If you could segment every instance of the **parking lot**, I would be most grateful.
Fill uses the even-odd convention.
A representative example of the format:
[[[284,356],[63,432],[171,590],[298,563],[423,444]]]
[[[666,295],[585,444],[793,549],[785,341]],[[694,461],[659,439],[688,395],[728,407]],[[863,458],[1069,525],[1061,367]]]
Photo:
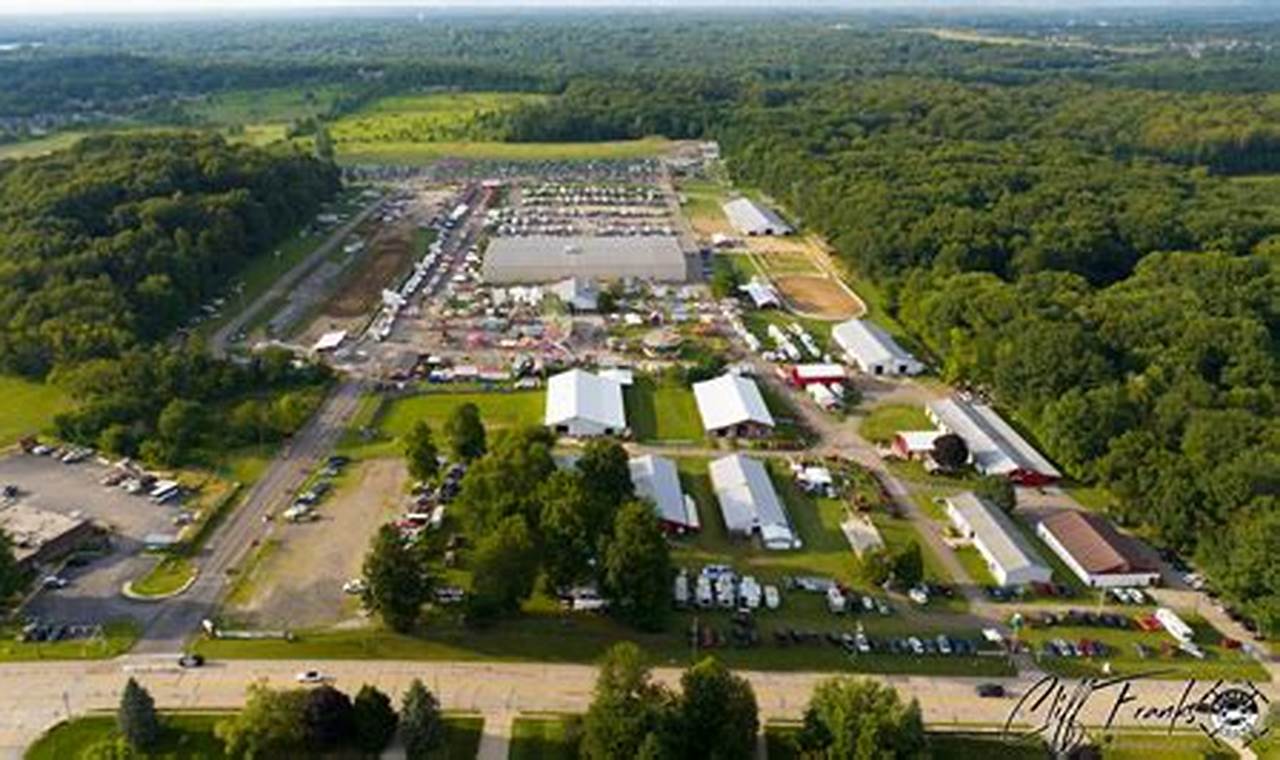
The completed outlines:
[[[65,588],[41,590],[25,609],[25,615],[43,620],[77,624],[98,624],[128,616],[145,623],[157,606],[128,601],[119,594],[124,583],[147,572],[154,560],[141,554],[147,534],[174,532],[172,521],[180,509],[178,500],[159,506],[143,495],[132,495],[118,488],[108,488],[98,482],[110,469],[94,460],[73,464],[64,464],[50,457],[20,454],[0,459],[0,483],[17,485],[20,493],[18,500],[35,507],[89,520],[110,530],[110,550],[81,566],[67,568],[60,574],[70,582]]]

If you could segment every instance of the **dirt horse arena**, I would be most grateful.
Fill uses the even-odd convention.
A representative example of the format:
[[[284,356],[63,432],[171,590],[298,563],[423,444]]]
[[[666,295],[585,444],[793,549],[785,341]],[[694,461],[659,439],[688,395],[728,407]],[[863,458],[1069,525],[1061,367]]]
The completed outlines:
[[[860,316],[865,310],[863,305],[838,283],[829,277],[821,276],[789,276],[776,278],[774,282],[790,306],[803,315],[822,319],[839,320]]]

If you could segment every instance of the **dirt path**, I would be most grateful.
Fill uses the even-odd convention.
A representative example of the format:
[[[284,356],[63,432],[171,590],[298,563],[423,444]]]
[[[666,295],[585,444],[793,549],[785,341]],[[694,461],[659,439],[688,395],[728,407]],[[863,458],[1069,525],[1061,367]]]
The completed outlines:
[[[262,626],[272,628],[311,628],[336,624],[351,618],[354,608],[350,597],[341,591],[346,580],[359,576],[362,562],[371,537],[379,525],[395,514],[407,475],[403,462],[398,459],[379,459],[357,465],[334,496],[322,503],[318,510],[321,518],[318,522],[297,524],[281,523],[275,535],[279,545],[267,559],[255,584],[258,590],[242,608],[231,610],[234,616],[247,618]]]

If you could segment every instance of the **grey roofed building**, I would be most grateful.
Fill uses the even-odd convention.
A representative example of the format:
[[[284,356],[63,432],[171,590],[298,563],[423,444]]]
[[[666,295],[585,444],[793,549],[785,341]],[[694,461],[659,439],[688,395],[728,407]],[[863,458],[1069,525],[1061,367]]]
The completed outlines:
[[[788,516],[763,463],[741,454],[734,454],[711,462],[709,466],[709,475],[720,506],[726,527],[731,532],[747,536],[758,531],[767,549],[795,549],[795,538]]]
[[[970,539],[986,562],[994,578],[1002,585],[1022,585],[1035,582],[1049,582],[1052,574],[1051,569],[1003,511],[970,492],[964,492],[946,499],[948,516],[953,524],[965,537]]]
[[[687,257],[674,236],[581,237],[529,236],[525,237],[496,237],[489,243],[482,265],[482,276],[486,282],[496,284],[554,282],[573,277],[607,280],[630,278],[660,281],[682,282],[688,279]]]
[[[547,289],[559,298],[561,302],[570,307],[576,312],[593,312],[597,310],[599,292],[592,281],[581,277],[574,276],[551,285]]]
[[[53,562],[67,555],[93,535],[95,529],[89,521],[53,511],[18,502],[0,508],[0,528],[10,539],[13,545],[13,555],[19,566],[25,570],[32,570],[35,565]]]
[[[847,360],[865,373],[872,375],[915,375],[923,371],[924,365],[899,345],[891,336],[878,326],[866,320],[852,319],[834,326],[831,337],[844,353]]]
[[[734,432],[748,432],[748,428],[773,428],[775,422],[755,381],[748,377],[727,373],[714,379],[696,383],[692,386],[696,403],[706,431],[711,432],[729,431]]]
[[[669,458],[651,455],[629,459],[630,474],[637,495],[653,502],[660,520],[668,530],[699,530],[700,522],[696,506],[683,492],[675,463]]]
[[[1003,476],[1024,485],[1038,486],[1053,482],[1061,477],[1061,473],[988,405],[949,398],[926,404],[926,414],[944,431],[959,435],[968,446],[974,467],[981,474]]]
[[[730,223],[739,234],[751,236],[770,235],[787,235],[793,233],[793,228],[780,217],[775,211],[748,198],[738,198],[724,203],[723,209]]]

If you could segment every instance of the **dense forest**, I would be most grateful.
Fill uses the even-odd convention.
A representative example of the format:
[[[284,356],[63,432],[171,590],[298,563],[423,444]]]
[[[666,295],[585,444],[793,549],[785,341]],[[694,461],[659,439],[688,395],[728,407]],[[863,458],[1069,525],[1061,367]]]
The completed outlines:
[[[0,163],[0,371],[51,377],[81,403],[56,421],[63,438],[166,463],[182,462],[203,448],[272,441],[297,429],[314,410],[329,373],[315,367],[293,367],[290,354],[260,356],[247,365],[209,358],[199,347],[172,347],[162,341],[255,255],[261,255],[312,217],[339,186],[336,168],[290,149],[272,151],[229,145],[219,138],[195,135],[133,136],[87,138],[72,149],[35,160]]]

